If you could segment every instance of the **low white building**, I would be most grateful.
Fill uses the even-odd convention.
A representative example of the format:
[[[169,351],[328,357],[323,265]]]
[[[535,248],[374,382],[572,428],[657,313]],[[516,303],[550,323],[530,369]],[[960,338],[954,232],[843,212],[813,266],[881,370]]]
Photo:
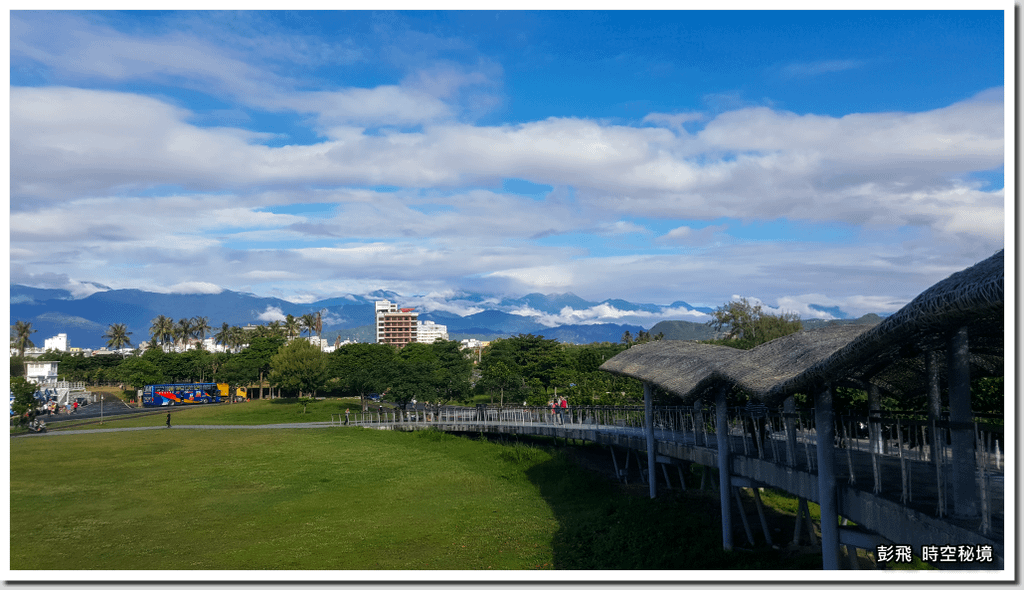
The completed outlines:
[[[50,387],[55,387],[58,380],[58,369],[59,361],[51,361],[25,360],[25,379],[38,385],[41,390]]]
[[[417,342],[427,344],[433,343],[438,340],[448,340],[447,326],[439,325],[432,321],[417,321]]]

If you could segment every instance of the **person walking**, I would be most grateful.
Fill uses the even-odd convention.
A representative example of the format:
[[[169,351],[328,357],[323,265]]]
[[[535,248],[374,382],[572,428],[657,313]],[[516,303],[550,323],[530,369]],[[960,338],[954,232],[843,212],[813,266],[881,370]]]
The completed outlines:
[[[350,408],[346,408],[345,411],[345,421],[344,425],[347,426],[349,425],[350,412]]]
[[[550,408],[551,420],[552,424],[556,424],[556,400],[553,399],[550,403]]]
[[[560,401],[560,405],[561,421],[564,423],[565,418],[568,414],[571,423],[571,415],[569,415],[567,410],[568,410],[567,399],[563,396]]]
[[[171,427],[171,414],[172,413],[168,412],[166,418],[166,427],[169,428]]]

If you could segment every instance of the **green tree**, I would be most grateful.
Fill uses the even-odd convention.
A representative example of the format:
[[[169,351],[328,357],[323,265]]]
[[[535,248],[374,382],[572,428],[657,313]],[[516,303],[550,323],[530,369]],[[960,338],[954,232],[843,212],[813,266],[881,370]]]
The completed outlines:
[[[517,401],[521,394],[525,393],[526,380],[520,371],[520,367],[513,366],[502,360],[496,360],[487,364],[481,372],[481,378],[478,382],[478,388],[491,394],[491,402],[493,404],[494,392],[498,392],[500,405],[504,405],[506,392],[508,393],[510,402]],[[541,382],[539,378],[533,378],[539,383]]]
[[[309,313],[301,316],[299,320],[301,328],[306,331],[308,336],[311,338],[316,329],[317,322],[316,315]]]
[[[127,331],[127,325],[120,323],[109,325],[107,332],[102,337],[107,340],[108,346],[113,349],[121,349],[126,346],[130,346],[131,342],[129,336],[133,333]]]
[[[301,334],[301,321],[291,314],[288,314],[285,319],[284,326],[285,335],[290,340]]]
[[[192,322],[189,318],[181,318],[176,324],[174,330],[174,339],[182,348],[182,350],[186,350],[190,339],[193,333]]]
[[[388,394],[389,400],[404,407],[412,398],[422,402],[436,402],[438,395],[435,370],[440,366],[431,346],[426,344],[413,342],[407,345],[397,354],[396,367],[392,374],[390,382],[391,387]]]
[[[212,377],[214,371],[213,362],[214,358],[211,353],[201,348],[195,348],[179,354],[184,363],[185,368],[187,372],[187,380],[194,382],[205,382]]]
[[[247,349],[243,352],[248,355],[252,355],[252,362],[257,366],[258,382],[260,385],[260,397],[263,398],[263,385],[264,377],[268,375],[271,370],[271,366],[270,361],[281,349],[285,344],[285,340],[281,335],[268,332],[269,336],[257,336],[252,338]]]
[[[472,361],[462,349],[458,342],[443,340],[439,340],[429,345],[433,350],[437,362],[435,370],[435,385],[437,389],[437,401],[444,403],[450,403],[454,401],[463,402],[468,401],[470,394],[470,381],[473,365]]]
[[[344,390],[360,397],[363,410],[367,409],[366,394],[384,392],[390,383],[391,377],[396,367],[397,350],[388,344],[370,343],[354,343],[338,347],[329,356],[331,376],[338,379]]]
[[[283,392],[301,397],[304,392],[313,395],[326,384],[328,377],[328,369],[326,356],[321,351],[306,340],[296,339],[285,346],[275,355],[270,360],[270,381],[279,388]]]
[[[145,358],[137,357],[123,361],[116,371],[116,379],[131,387],[125,391],[131,401],[135,399],[135,390],[140,389],[147,385],[157,384],[164,381],[164,377],[157,365]]]
[[[174,338],[174,320],[164,315],[160,315],[152,320],[150,330],[151,335],[156,341],[156,342],[166,350],[168,346]]]
[[[198,338],[197,347],[201,349],[203,348],[206,332],[211,330],[206,317],[196,316],[191,319],[191,328],[192,334]]]
[[[30,338],[31,334],[38,331],[33,329],[31,323],[18,320],[11,328],[12,332],[11,337],[11,346],[19,351],[19,356],[24,360],[25,349],[31,347],[35,347]]]
[[[796,313],[785,313],[778,315],[769,314],[763,310],[760,304],[752,304],[745,298],[730,302],[716,309],[712,314],[712,320],[707,323],[719,332],[726,330],[723,340],[713,342],[743,349],[748,349],[769,341],[802,330],[802,323]]]
[[[36,405],[34,396],[36,389],[36,385],[28,381],[23,377],[10,377],[10,391],[14,396],[14,401],[12,405],[12,409],[18,419],[19,423],[22,422],[23,415]]]

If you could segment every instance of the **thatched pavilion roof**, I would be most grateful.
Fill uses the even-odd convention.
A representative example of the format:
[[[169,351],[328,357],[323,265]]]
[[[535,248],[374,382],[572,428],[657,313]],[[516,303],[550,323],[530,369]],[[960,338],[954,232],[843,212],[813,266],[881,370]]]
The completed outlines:
[[[688,401],[708,396],[719,383],[738,386],[771,406],[796,392],[811,392],[825,383],[865,385],[871,382],[892,393],[906,395],[919,391],[925,386],[923,353],[929,350],[945,350],[951,332],[961,326],[969,326],[972,371],[1001,373],[1004,324],[1003,311],[1003,254],[1002,250],[991,257],[932,286],[899,311],[873,327],[858,325],[836,325],[814,330],[804,330],[745,351],[719,345],[672,341],[658,341],[632,347],[602,364],[601,369],[617,374],[635,377],[653,384]],[[938,359],[942,373],[947,355],[939,354]]]

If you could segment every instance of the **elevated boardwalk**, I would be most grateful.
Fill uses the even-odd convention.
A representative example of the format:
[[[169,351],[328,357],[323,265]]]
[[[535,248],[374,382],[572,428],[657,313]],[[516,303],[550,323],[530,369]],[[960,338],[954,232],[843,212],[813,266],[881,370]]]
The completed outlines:
[[[1004,500],[1002,458],[991,453],[981,458],[976,485],[982,498],[982,514],[970,520],[951,516],[950,463],[944,462],[937,468],[927,445],[912,445],[902,441],[885,441],[884,452],[871,453],[868,438],[843,441],[834,448],[838,514],[858,526],[840,527],[839,544],[876,552],[879,545],[912,547],[912,554],[920,558],[924,547],[990,548],[992,561],[932,562],[936,567],[963,569],[1003,569]],[[648,453],[647,429],[632,424],[644,423],[643,410],[619,411],[618,418],[602,419],[597,409],[575,408],[572,424],[552,424],[544,408],[500,411],[463,409],[459,414],[437,414],[428,422],[424,413],[414,413],[416,421],[396,421],[396,414],[386,414],[380,421],[351,422],[366,427],[408,431],[429,428],[450,432],[474,432],[486,434],[548,437],[586,441],[613,448],[635,453]],[[775,488],[820,505],[816,437],[813,428],[770,434],[760,458],[751,437],[744,432],[741,411],[733,410],[728,434],[729,480],[733,487]],[[702,412],[691,408],[658,409],[661,428],[653,428],[654,456],[642,464],[637,454],[635,462],[642,476],[654,471],[654,481],[649,480],[653,498],[658,480],[672,486],[668,464],[697,464],[718,469],[719,463],[718,438],[707,428],[703,431],[691,427],[700,421],[670,420],[668,414],[696,417]],[[715,424],[712,416],[703,416],[705,425]]]

